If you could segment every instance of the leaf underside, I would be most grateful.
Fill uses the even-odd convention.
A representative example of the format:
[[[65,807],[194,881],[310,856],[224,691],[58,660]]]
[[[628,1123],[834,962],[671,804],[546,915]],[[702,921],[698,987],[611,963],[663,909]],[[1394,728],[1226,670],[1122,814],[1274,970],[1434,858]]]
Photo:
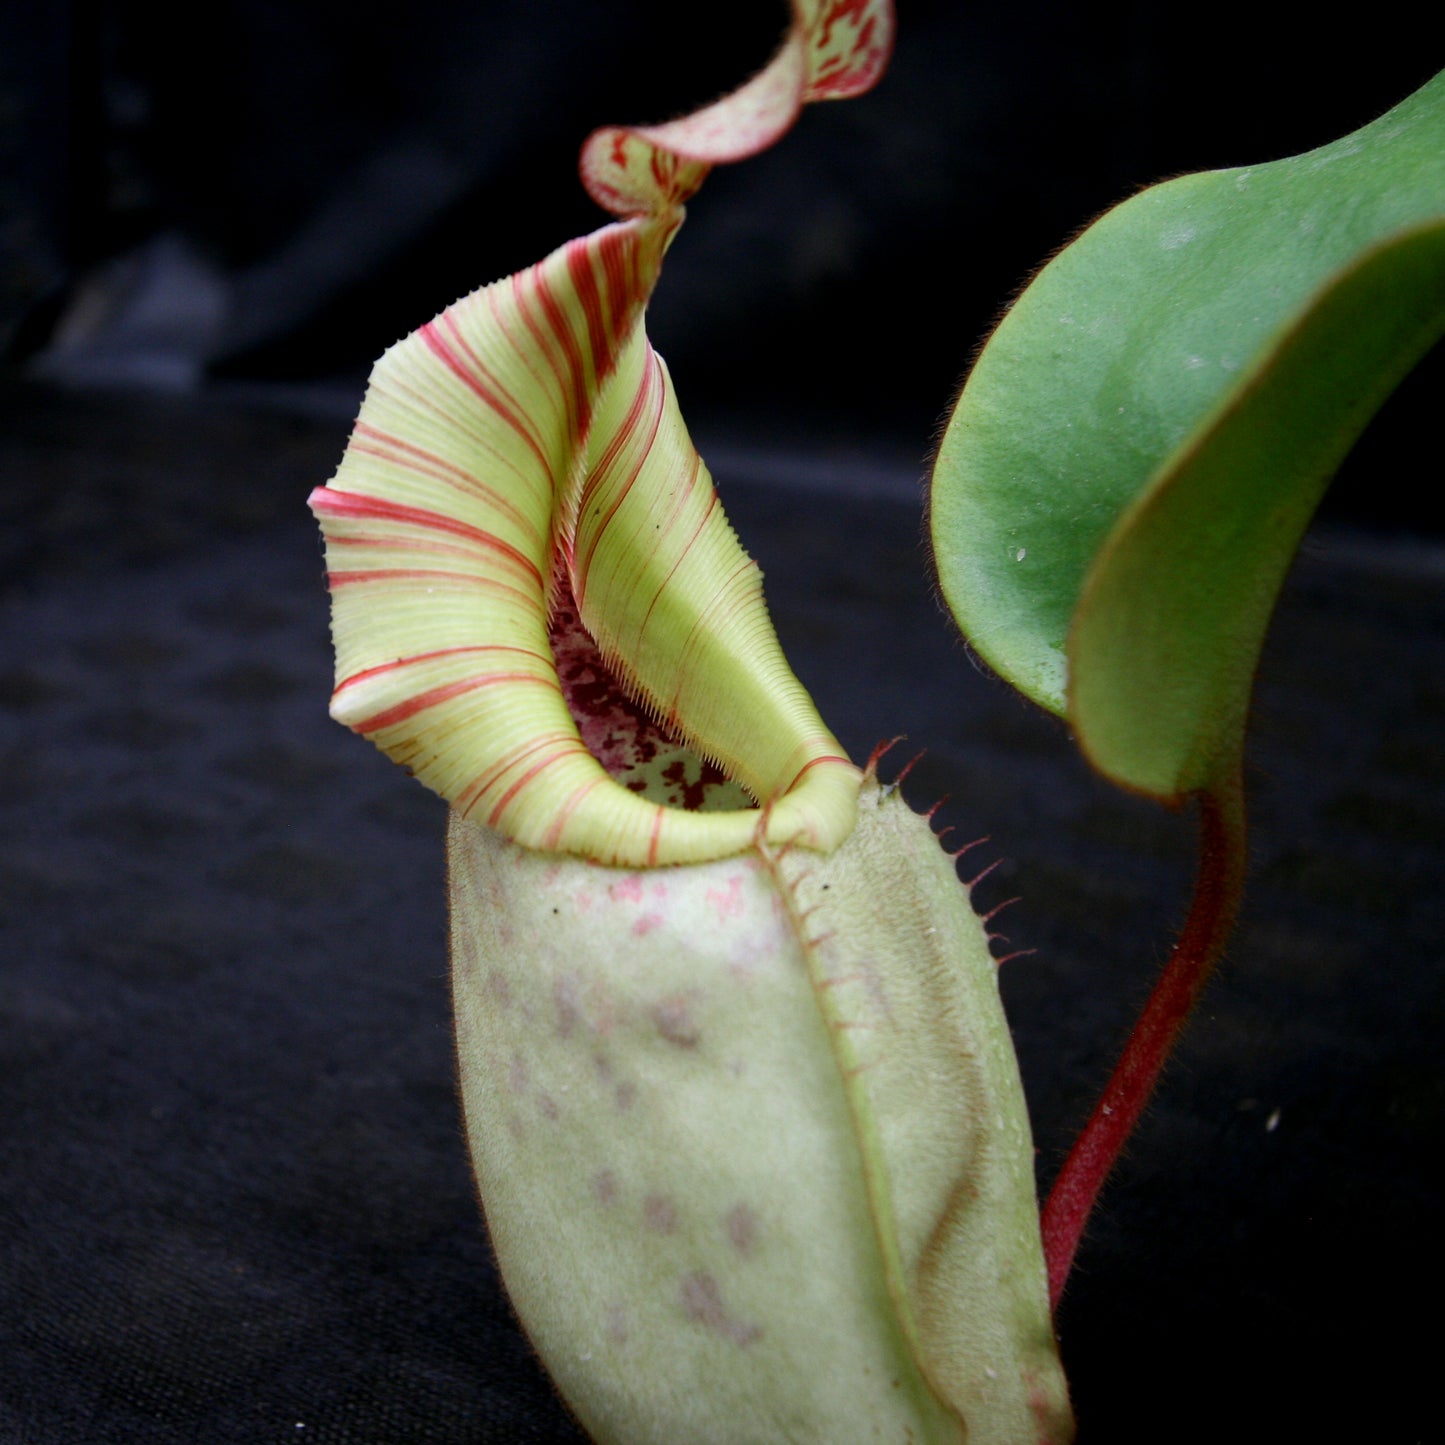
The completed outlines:
[[[962,629],[987,663],[1042,707],[1068,717],[1093,763],[1121,784],[1168,801],[1219,782],[1236,764],[1258,651],[1285,572],[1329,477],[1389,392],[1445,330],[1445,74],[1377,121],[1329,146],[1273,164],[1182,177],[1147,190],[1106,214],[1040,272],[988,341],[954,409],[933,470],[930,529],[942,590]]]

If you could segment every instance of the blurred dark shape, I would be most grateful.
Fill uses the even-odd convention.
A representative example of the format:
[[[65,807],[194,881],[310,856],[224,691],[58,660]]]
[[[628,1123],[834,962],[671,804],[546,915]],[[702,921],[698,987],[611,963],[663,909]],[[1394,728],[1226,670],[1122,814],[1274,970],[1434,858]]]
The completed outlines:
[[[353,408],[371,360],[388,344],[472,288],[519,268],[603,221],[575,181],[576,147],[594,125],[663,118],[709,100],[763,64],[787,21],[783,0],[740,0],[712,33],[693,12],[656,0],[601,6],[573,0],[419,0],[402,10],[370,0],[226,0],[186,11],[135,0],[75,0],[70,5],[5,7],[0,26],[0,353],[64,383],[191,389],[216,380],[342,414]],[[689,416],[748,413],[775,431],[822,439],[886,432],[919,458],[982,335],[1033,268],[1098,212],[1165,173],[1267,160],[1317,145],[1369,120],[1428,79],[1444,52],[1398,2],[1373,11],[1368,27],[1298,26],[1281,0],[1215,5],[1202,20],[1135,3],[1079,8],[1054,1],[1008,6],[903,0],[896,60],[878,91],[859,103],[814,107],[775,151],[712,177],[674,251],[649,319],[654,340],[673,366]],[[1426,396],[1439,387],[1439,359],[1371,437],[1370,475],[1409,475],[1426,449]],[[1386,494],[1346,473],[1329,505],[1352,521],[1434,528],[1433,501]]]

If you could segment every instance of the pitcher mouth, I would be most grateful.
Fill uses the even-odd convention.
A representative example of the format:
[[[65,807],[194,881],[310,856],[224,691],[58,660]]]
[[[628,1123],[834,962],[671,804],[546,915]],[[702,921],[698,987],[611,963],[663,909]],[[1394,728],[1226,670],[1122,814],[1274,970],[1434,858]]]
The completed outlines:
[[[643,315],[688,200],[713,165],[755,154],[780,138],[807,102],[862,93],[879,77],[891,46],[892,12],[887,0],[825,5],[793,0],[794,24],[772,63],[737,91],[691,116],[656,127],[606,127],[586,141],[579,166],[590,193],[619,220],[567,243],[531,267],[472,292],[388,350],[374,368],[357,426],[335,478],[311,498],[325,535],[338,680],[331,711],[470,818],[527,847],[633,868],[702,862],[748,851],[759,838],[831,853],[855,827],[860,776],[786,662],[768,614],[759,571],[737,540],[684,424],[667,368],[643,333]]]
[[[652,802],[690,812],[720,812],[756,807],[758,801],[720,766],[688,746],[646,703],[633,695],[607,663],[593,638],[582,624],[565,570],[559,567],[552,589],[548,632],[563,697],[587,749],[616,783]]]

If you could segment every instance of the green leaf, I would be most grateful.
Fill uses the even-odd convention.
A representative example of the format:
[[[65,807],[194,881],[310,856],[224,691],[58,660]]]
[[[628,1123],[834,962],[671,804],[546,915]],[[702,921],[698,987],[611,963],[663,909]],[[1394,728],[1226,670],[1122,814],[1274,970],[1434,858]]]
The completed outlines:
[[[1092,761],[1121,784],[1170,800],[1213,783],[1235,762],[1264,629],[1288,564],[1329,477],[1391,389],[1445,329],[1445,73],[1376,122],[1329,146],[1273,164],[1183,177],[1149,189],[1110,211],[1042,270],[989,340],[956,405],[934,467],[931,530],[943,593],[972,645],[996,671],[1041,705],[1069,718]]]

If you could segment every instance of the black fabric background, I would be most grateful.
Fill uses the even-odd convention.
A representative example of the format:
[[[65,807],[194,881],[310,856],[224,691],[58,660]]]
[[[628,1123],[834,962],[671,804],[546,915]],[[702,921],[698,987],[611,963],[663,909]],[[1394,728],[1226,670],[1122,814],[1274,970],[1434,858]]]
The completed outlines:
[[[0,461],[7,486],[0,626],[0,1442],[23,1445],[578,1441],[509,1316],[471,1192],[453,1087],[446,981],[440,804],[325,716],[330,670],[319,541],[302,503],[339,457],[344,429],[198,402],[68,398],[15,385],[0,393]],[[1093,1225],[1059,1320],[1085,1441],[1356,1439],[1405,1445],[1434,1435],[1441,1104],[1441,862],[1445,841],[1445,572],[1437,550],[1334,532],[1310,542],[1273,633],[1255,723],[1251,770],[1256,828],[1245,923]],[[832,494],[723,474],[725,505],[764,567],[784,647],[846,744],[859,755],[898,731],[927,752],[907,784],[918,806],[953,795],[939,820],[994,841],[968,858],[1004,860],[978,891],[984,906],[1021,894],[999,926],[1035,956],[1006,965],[1005,987],[1036,1122],[1040,1180],[1050,1179],[1165,948],[1187,890],[1192,827],[1092,780],[1061,731],[976,669],[929,599],[914,498],[889,493],[891,470],[861,461]]]

